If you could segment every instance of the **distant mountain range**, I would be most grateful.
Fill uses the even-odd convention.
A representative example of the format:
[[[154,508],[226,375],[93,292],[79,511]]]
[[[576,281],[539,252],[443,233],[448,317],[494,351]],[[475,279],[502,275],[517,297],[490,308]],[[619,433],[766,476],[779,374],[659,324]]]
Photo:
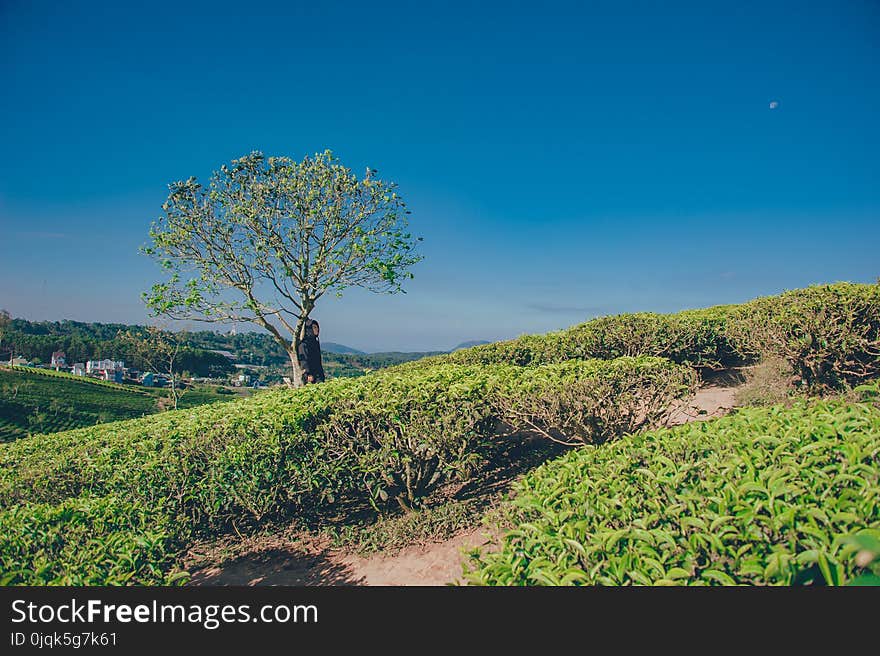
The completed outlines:
[[[340,344],[332,342],[321,342],[321,347],[322,351],[340,354],[365,354],[365,352]]]
[[[321,342],[322,351],[340,354],[365,355],[366,352],[344,345],[332,342]],[[449,352],[455,351],[480,345],[492,343],[486,340],[472,340],[463,342],[452,348]],[[437,353],[435,350],[428,353]]]
[[[469,341],[466,341],[459,344],[452,349],[453,352],[458,350],[491,343],[490,341],[484,340],[473,340]]]

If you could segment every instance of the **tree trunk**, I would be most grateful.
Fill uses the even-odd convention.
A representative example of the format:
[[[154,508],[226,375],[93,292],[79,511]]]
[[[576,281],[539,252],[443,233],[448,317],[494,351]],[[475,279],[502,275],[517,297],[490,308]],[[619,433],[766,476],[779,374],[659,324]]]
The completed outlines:
[[[308,319],[308,312],[313,308],[313,303],[306,303],[307,311],[299,316],[296,326],[292,341],[286,348],[292,365],[293,375],[291,387],[299,387],[303,386],[303,370],[299,361],[299,348],[304,337],[305,324]]]
[[[298,353],[298,348],[297,339],[288,351],[289,359],[290,357],[293,372],[293,376],[291,380],[291,387],[299,387],[303,385],[302,378],[302,368],[299,362]]]

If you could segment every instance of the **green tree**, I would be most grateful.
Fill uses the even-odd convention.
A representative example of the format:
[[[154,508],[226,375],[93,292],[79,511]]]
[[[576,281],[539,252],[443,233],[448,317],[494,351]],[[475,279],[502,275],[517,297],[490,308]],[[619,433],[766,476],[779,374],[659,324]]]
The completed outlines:
[[[151,243],[143,249],[167,270],[168,279],[153,286],[143,297],[155,315],[212,322],[251,322],[267,330],[286,352],[294,370],[293,381],[298,385],[301,374],[297,354],[306,321],[320,298],[330,291],[340,295],[345,288],[360,287],[379,293],[401,293],[403,281],[412,277],[409,268],[423,258],[415,253],[416,240],[407,231],[408,211],[394,184],[377,179],[370,168],[361,180],[327,151],[297,162],[285,157],[267,157],[257,151],[221,167],[205,187],[194,178],[172,184],[160,218],[151,226]]]
[[[92,353],[95,349],[84,338],[77,334],[71,336],[66,351],[69,363],[84,362],[91,359]]]
[[[173,405],[174,409],[178,409],[178,402],[184,391],[180,385],[181,376],[177,366],[180,357],[187,337],[186,333],[167,331],[155,326],[150,326],[143,330],[138,331],[130,330],[118,333],[117,339],[137,361],[144,364],[148,370],[163,374],[169,378],[170,388],[170,399]]]
[[[10,330],[11,316],[9,312],[4,309],[0,309],[0,352],[3,352],[3,342]]]

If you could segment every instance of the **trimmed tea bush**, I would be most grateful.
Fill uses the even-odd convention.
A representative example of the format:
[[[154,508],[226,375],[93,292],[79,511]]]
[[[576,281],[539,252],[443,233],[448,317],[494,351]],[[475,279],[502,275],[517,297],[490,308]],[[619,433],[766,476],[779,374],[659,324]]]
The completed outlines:
[[[781,295],[757,299],[731,311],[726,330],[728,336],[743,357],[748,359],[782,357],[788,362],[804,387],[812,391],[840,388],[857,384],[880,375],[880,284],[839,283],[832,285],[816,286],[787,292]]]
[[[333,478],[331,464],[316,465],[311,459],[320,460],[320,448],[313,427],[326,414],[337,389],[350,381],[331,382],[294,391],[278,390],[246,399],[49,435],[39,435],[0,447],[0,506],[27,502],[54,503],[86,493],[92,496],[116,495],[151,505],[171,506],[195,523],[217,521],[249,512],[259,516],[280,502],[303,501]]]
[[[656,427],[662,424],[679,402],[691,397],[696,390],[697,376],[693,370],[665,359],[645,357],[638,358],[623,357],[612,360],[571,361],[534,368],[520,369],[512,384],[498,393],[499,416],[516,430],[530,430],[567,445],[599,443],[645,427]]]
[[[520,483],[509,513],[515,528],[505,535],[498,553],[475,553],[467,577],[471,583],[497,585],[626,584],[771,584],[843,584],[857,578],[873,560],[856,558],[860,543],[854,536],[880,536],[880,407],[866,403],[821,402],[801,402],[791,407],[752,408],[722,419],[634,435],[597,448],[585,447],[539,468]]]
[[[576,357],[591,357],[607,359],[623,356],[646,356],[665,357],[675,362],[689,364],[694,367],[717,368],[729,366],[738,362],[738,356],[727,340],[725,330],[727,315],[733,306],[719,306],[700,310],[689,310],[674,314],[656,314],[648,313],[626,314],[596,319],[567,330],[563,341],[569,345],[565,351]]]
[[[471,365],[506,364],[521,366],[533,366],[570,360],[609,359],[625,356],[635,357],[642,356],[664,357],[676,362],[700,368],[717,369],[741,363],[741,356],[728,341],[725,332],[727,313],[736,306],[718,306],[712,308],[685,311],[675,314],[654,314],[650,313],[624,314],[595,319],[568,329],[543,335],[525,335],[515,339],[477,346],[400,365],[394,369],[402,371],[424,368],[447,362]]]
[[[31,438],[0,448],[0,507],[26,502],[52,503],[87,492],[93,496],[118,495],[152,504],[172,504],[177,512],[187,514],[194,523],[221,521],[244,514],[259,518],[292,504],[304,510],[343,494],[367,492],[374,498],[389,496],[380,482],[405,490],[410,502],[428,492],[435,473],[469,472],[482,441],[493,433],[498,414],[498,395],[530,400],[531,408],[554,402],[553,395],[575,385],[569,395],[590,390],[626,389],[655,404],[667,402],[664,376],[674,388],[686,375],[669,363],[650,359],[623,363],[576,363],[538,397],[538,386],[552,382],[539,368],[525,376],[514,367],[468,367],[449,365],[403,374],[392,372],[355,379],[343,379],[299,389],[270,391],[249,399]],[[607,422],[613,406],[592,403],[604,413],[595,423]]]
[[[592,360],[525,368],[498,365],[481,367],[446,365],[404,374],[392,371],[364,379],[360,385],[348,387],[336,402],[322,431],[327,449],[340,461],[351,462],[350,471],[355,472],[362,489],[375,504],[392,498],[405,507],[410,507],[449,477],[468,478],[481,464],[487,441],[495,436],[499,421],[516,431],[535,430],[548,437],[572,442],[608,440],[644,425],[653,425],[665,418],[677,402],[693,395],[697,376],[691,369],[660,358],[622,358],[610,361]]]
[[[57,585],[121,585],[125,584],[166,585],[182,581],[183,573],[171,571],[178,548],[177,528],[163,513],[111,497],[101,499],[73,498],[54,506],[45,504],[24,504],[0,511],[0,584]]]
[[[360,489],[375,506],[392,499],[408,509],[440,483],[452,476],[467,478],[481,463],[480,452],[493,434],[497,420],[491,392],[503,368],[468,368],[451,364],[406,374],[392,373],[364,378],[359,385],[349,387],[335,401],[332,415],[321,429],[326,446],[333,457],[350,463],[351,487]]]

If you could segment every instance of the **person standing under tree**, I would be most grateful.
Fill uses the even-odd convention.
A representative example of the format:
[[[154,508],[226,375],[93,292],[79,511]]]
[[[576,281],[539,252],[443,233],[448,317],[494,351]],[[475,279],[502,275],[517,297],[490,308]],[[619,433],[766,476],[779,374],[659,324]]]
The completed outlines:
[[[315,320],[307,319],[303,329],[303,338],[298,350],[298,358],[302,371],[302,383],[304,384],[324,382],[325,378],[319,340],[319,323]]]

